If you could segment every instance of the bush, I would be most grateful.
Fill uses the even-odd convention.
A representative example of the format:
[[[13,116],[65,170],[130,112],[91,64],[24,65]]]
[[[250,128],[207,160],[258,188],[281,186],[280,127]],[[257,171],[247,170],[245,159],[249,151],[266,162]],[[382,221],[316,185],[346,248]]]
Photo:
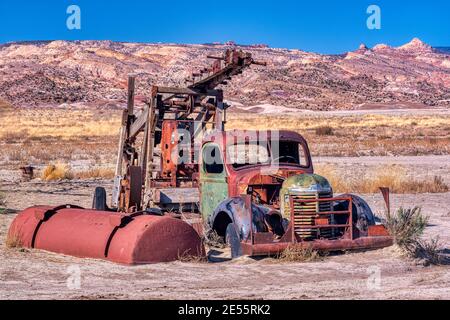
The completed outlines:
[[[423,261],[424,265],[437,265],[441,264],[444,260],[440,253],[441,249],[441,244],[439,238],[440,237],[436,237],[429,240],[430,241],[419,240],[415,241],[414,245],[409,250],[411,255],[415,258],[419,259]]]
[[[73,179],[73,174],[69,166],[64,164],[51,164],[46,167],[42,173],[42,179],[46,181],[65,180],[69,180]]]
[[[333,131],[332,127],[328,126],[319,126],[321,127],[317,127],[315,130],[316,135],[323,136],[330,136],[334,135],[334,131]]]
[[[387,214],[384,223],[390,234],[393,236],[395,243],[399,245],[400,247],[407,248],[414,245],[418,241],[424,230],[428,222],[429,217],[423,215],[420,207],[415,207],[411,209],[405,209],[401,207],[397,210],[395,214]]]
[[[313,249],[310,247],[288,246],[286,249],[277,256],[278,259],[285,262],[309,262],[317,260],[321,258],[321,257],[318,251]]]
[[[411,209],[405,209],[401,208],[393,215],[387,215],[384,223],[392,236],[394,237],[394,242],[410,257],[421,260],[424,265],[437,265],[442,263],[443,259],[441,253],[441,246],[439,238],[433,238],[427,241],[420,238],[422,235],[425,228],[428,223],[429,217],[422,215],[420,207],[415,207]]]

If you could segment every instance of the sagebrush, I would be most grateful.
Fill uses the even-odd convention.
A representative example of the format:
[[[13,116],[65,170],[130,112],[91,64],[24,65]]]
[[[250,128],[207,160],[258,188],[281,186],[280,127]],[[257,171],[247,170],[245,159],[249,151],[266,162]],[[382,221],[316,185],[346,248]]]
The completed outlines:
[[[384,219],[384,223],[390,233],[393,237],[396,244],[410,257],[421,260],[424,265],[435,265],[439,264],[443,261],[441,253],[441,246],[439,238],[433,238],[429,240],[425,240],[421,238],[430,218],[423,214],[420,207],[405,209],[401,207],[393,214],[386,214],[386,218]]]
[[[420,239],[424,230],[428,223],[429,217],[422,214],[422,211],[420,207],[416,207],[407,209],[401,207],[393,214],[387,213],[385,219],[384,224],[390,233],[394,238],[395,243],[402,247],[407,247],[413,244]]]

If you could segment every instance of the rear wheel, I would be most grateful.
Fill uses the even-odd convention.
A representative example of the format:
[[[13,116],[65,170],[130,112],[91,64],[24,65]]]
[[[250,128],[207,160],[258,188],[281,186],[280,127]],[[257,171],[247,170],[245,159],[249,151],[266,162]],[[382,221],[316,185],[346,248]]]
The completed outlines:
[[[227,225],[225,239],[227,245],[230,247],[231,251],[231,258],[233,259],[242,256],[242,250],[240,237],[238,233],[238,229],[235,223],[231,223]]]

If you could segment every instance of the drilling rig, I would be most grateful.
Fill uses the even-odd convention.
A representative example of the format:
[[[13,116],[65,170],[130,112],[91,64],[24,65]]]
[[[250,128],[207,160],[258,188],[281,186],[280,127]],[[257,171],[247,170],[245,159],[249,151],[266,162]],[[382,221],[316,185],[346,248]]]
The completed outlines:
[[[184,80],[191,84],[184,88],[152,86],[150,98],[144,110],[138,116],[134,112],[135,77],[129,77],[127,110],[123,111],[117,160],[115,185],[111,205],[121,212],[131,212],[153,208],[157,205],[165,205],[157,199],[161,199],[161,191],[169,192],[174,188],[188,188],[185,193],[196,194],[199,176],[198,169],[199,150],[201,146],[197,143],[206,128],[223,132],[226,119],[226,110],[228,106],[223,100],[223,90],[216,88],[220,85],[225,85],[233,76],[241,74],[244,70],[252,65],[266,66],[266,62],[255,61],[250,53],[229,49],[221,56],[206,56],[215,62]],[[189,153],[173,156],[181,140]],[[155,149],[159,145],[158,158],[160,164],[155,164]],[[101,196],[98,209],[102,209],[104,205]],[[179,136],[180,131],[185,135]],[[143,138],[138,140],[139,134]],[[183,193],[181,189],[176,193]]]

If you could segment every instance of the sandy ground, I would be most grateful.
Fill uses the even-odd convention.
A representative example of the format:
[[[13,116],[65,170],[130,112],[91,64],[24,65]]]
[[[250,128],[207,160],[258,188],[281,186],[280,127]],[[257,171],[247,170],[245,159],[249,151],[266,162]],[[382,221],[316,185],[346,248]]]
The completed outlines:
[[[321,261],[304,263],[287,263],[268,258],[258,260],[246,257],[231,261],[225,259],[221,262],[193,263],[176,262],[130,267],[92,259],[81,259],[35,250],[7,249],[4,243],[7,230],[15,214],[0,214],[0,299],[318,299],[450,299],[450,269],[448,265],[425,267],[402,256],[394,247],[364,252],[357,252],[328,256]],[[34,204],[53,204],[71,203],[89,207],[91,203],[91,194],[97,184],[110,188],[112,182],[98,181],[48,183],[33,182],[23,183],[3,183],[0,189],[7,193],[8,207],[18,210]],[[450,243],[450,194],[392,195],[393,207],[419,205],[431,219],[425,233],[426,238],[439,235],[443,246],[448,254]],[[431,166],[447,177],[450,173],[443,159],[432,157],[421,159],[412,157],[399,159],[379,159],[375,161],[400,161],[404,164],[419,165],[419,171]],[[352,166],[370,165],[371,160],[334,158],[322,158],[318,161]],[[363,196],[377,213],[383,212],[383,203],[380,194]],[[78,269],[80,273],[80,286],[73,285]]]

